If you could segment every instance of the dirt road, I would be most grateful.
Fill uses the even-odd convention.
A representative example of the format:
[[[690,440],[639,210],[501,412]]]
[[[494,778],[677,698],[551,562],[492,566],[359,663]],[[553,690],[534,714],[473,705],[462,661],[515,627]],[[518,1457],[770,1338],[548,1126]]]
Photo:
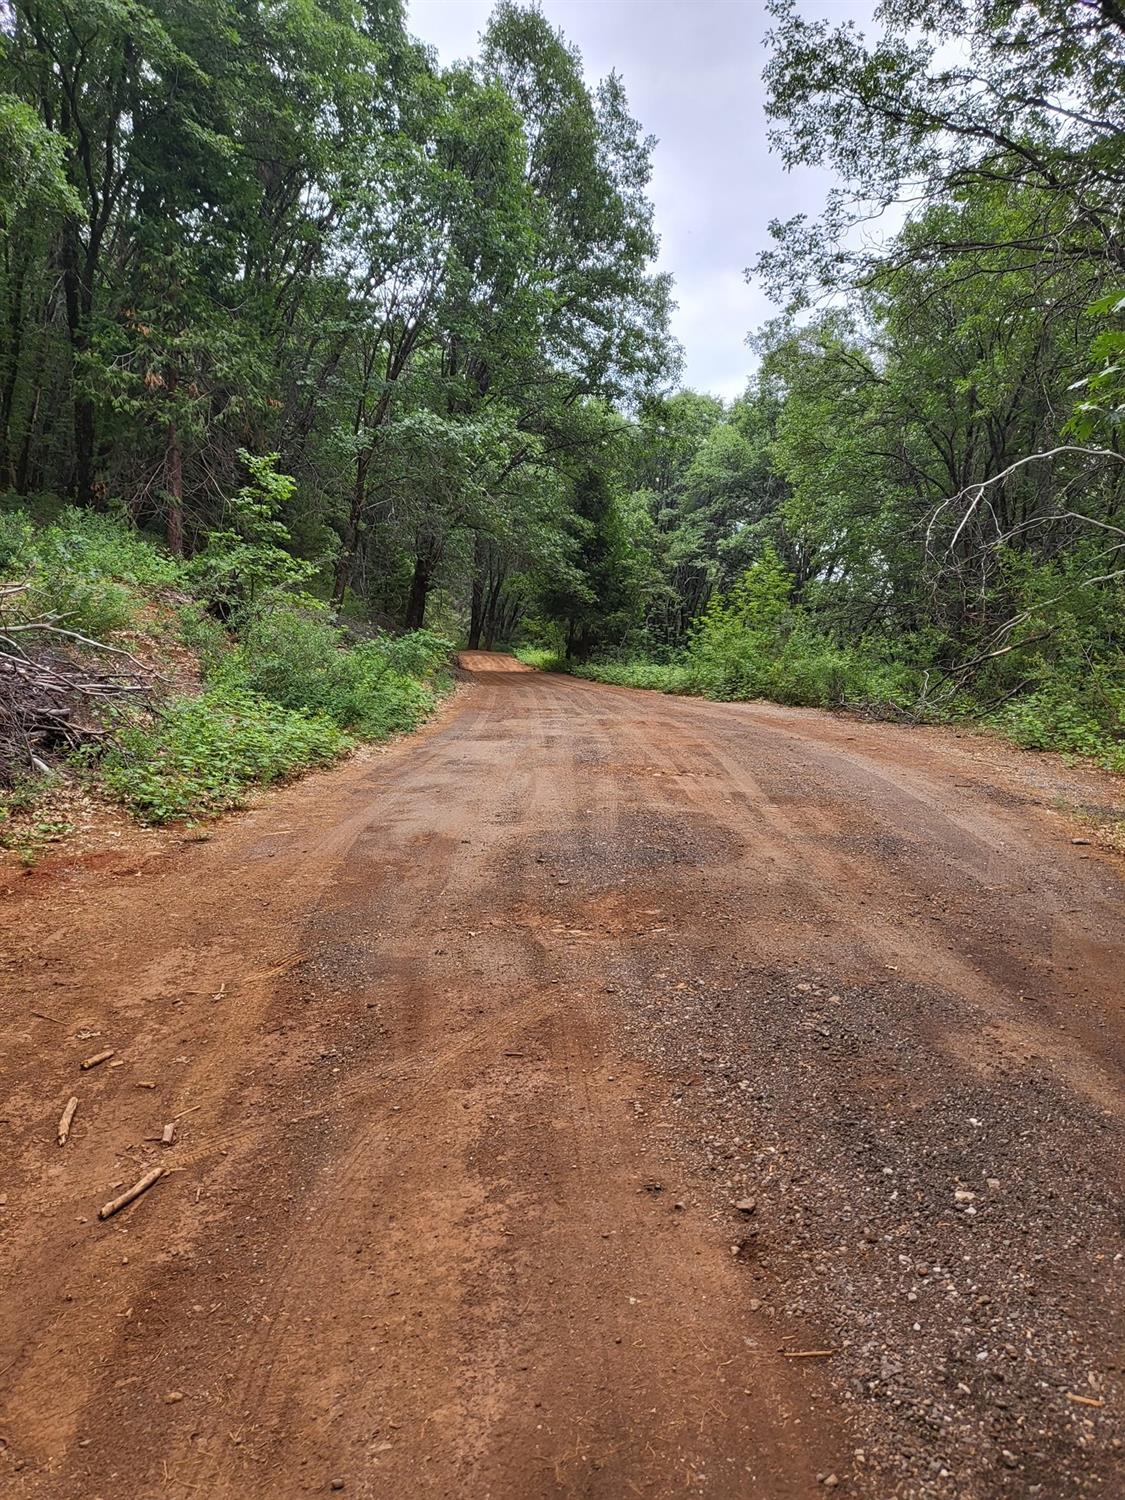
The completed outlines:
[[[555,1496],[874,1497],[1120,1496],[1123,1492],[1123,1172],[1125,905],[1119,871],[1053,803],[1106,797],[1104,784],[972,738],[854,723],[811,712],[668,699],[529,673],[507,659],[471,656],[468,681],[426,734],[290,788],[201,841],[173,837],[4,875],[4,1099],[0,1109],[0,1491],[55,1500],[250,1499],[324,1493],[524,1500]],[[97,1208],[156,1164],[168,1171],[133,1207],[102,1223]],[[57,1119],[71,1092],[80,1099],[68,1144],[55,1145]],[[83,1073],[79,1060],[111,1047],[115,1057]]]

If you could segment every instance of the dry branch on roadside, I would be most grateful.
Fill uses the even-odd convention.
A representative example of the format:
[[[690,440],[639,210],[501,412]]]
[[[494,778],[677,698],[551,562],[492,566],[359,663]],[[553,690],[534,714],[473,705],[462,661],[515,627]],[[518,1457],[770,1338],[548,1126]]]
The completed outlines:
[[[13,778],[26,771],[44,773],[50,768],[44,756],[52,750],[72,751],[108,738],[98,711],[116,698],[148,694],[150,673],[130,652],[95,640],[67,627],[60,616],[20,617],[17,604],[28,591],[25,583],[0,584],[0,778]],[[114,659],[110,664],[91,665],[90,654]]]
[[[106,1203],[99,1211],[98,1216],[100,1220],[106,1220],[134,1201],[152,1186],[165,1172],[164,1167],[155,1167],[130,1188],[116,1198]]]
[[[66,1144],[71,1126],[79,1101],[77,1096],[71,1096],[66,1104],[58,1125],[57,1136],[58,1143],[60,1147]]]

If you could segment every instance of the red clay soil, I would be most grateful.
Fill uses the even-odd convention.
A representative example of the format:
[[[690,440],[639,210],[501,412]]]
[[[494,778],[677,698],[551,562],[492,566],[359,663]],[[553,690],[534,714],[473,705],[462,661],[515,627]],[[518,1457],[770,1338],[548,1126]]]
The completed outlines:
[[[1105,801],[1107,782],[965,737],[863,724],[798,710],[671,699],[527,672],[508,658],[469,655],[467,683],[424,734],[293,786],[199,842],[181,839],[0,873],[5,928],[0,1176],[0,1491],[55,1500],[288,1496],[623,1497],[1029,1497],[1122,1495],[1124,914],[1120,870],[1055,803]],[[158,1164],[166,1174],[133,1205],[102,1223],[97,1209]],[[80,1099],[68,1143],[56,1145],[57,1121],[70,1094]],[[79,1061],[110,1047],[115,1056],[85,1072]]]

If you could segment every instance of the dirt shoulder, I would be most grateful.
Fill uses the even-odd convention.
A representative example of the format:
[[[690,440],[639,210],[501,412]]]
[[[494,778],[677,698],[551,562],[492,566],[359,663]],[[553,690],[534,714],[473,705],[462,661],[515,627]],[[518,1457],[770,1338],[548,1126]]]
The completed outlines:
[[[509,660],[466,659],[472,682],[420,739],[305,780],[199,841],[51,861],[6,883],[0,1269],[15,1298],[0,1334],[0,1473],[16,1496],[356,1494],[370,1496],[806,1496],[828,1487],[870,1497],[1115,1494],[1120,1475],[1124,914],[1118,866],[1075,837],[1059,786],[1015,781],[975,739],[957,741],[789,710],[668,699],[519,671]],[[100,1224],[98,1206],[157,1164],[168,1172],[135,1206]],[[70,1141],[55,1145],[57,1117],[71,1092],[80,1098]],[[1101,797],[1098,780],[1067,772],[1079,797]],[[111,1047],[115,1057],[84,1073],[79,1061]],[[175,1146],[155,1139],[176,1118]]]

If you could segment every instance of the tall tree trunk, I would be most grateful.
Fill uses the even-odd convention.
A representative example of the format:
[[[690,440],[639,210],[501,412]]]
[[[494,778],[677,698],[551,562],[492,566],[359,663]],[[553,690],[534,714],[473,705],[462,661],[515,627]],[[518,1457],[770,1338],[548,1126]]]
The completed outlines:
[[[475,650],[479,648],[484,621],[484,574],[487,558],[487,544],[482,536],[478,533],[475,539],[471,597],[470,620],[468,639],[468,649]]]
[[[432,565],[428,559],[420,555],[416,557],[404,621],[404,625],[407,630],[421,629],[424,624],[426,606],[431,579]]]
[[[173,420],[168,426],[164,466],[165,514],[165,532],[168,549],[176,557],[182,557],[184,552],[183,517],[183,458],[181,441],[177,423]]]
[[[498,627],[500,620],[499,604],[503,582],[503,569],[491,580],[485,611],[486,626],[485,631],[485,637],[486,649],[491,651],[494,647],[498,632]]]
[[[80,504],[92,504],[94,500],[95,411],[93,401],[80,390],[81,365],[89,347],[89,324],[91,309],[90,289],[84,280],[81,267],[82,255],[76,219],[68,219],[62,233],[62,275],[68,334],[73,359],[73,470],[72,489],[74,497]]]
[[[27,262],[27,257],[17,257],[9,235],[6,248],[9,288],[7,366],[5,370],[3,388],[0,392],[0,471],[6,473],[10,484],[15,478],[14,445],[10,428],[15,393],[19,372],[24,329],[23,306],[23,288]]]
[[[357,456],[352,498],[336,563],[332,599],[333,608],[338,612],[342,605],[351,580],[362,520],[366,504],[366,493],[367,479],[374,449],[372,444]]]

